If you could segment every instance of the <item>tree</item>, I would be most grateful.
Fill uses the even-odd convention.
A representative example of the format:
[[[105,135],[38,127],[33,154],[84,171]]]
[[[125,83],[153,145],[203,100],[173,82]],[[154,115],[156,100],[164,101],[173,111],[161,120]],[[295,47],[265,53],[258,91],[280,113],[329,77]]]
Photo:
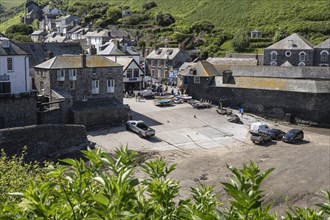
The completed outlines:
[[[110,24],[116,24],[119,19],[122,18],[122,13],[120,9],[116,7],[110,7],[107,11],[106,13],[108,20]]]
[[[13,25],[7,28],[9,29],[6,30],[6,34],[8,35],[12,35],[16,34],[21,35],[31,35],[29,34],[33,33],[33,28],[31,26],[24,24],[15,24],[17,25]]]
[[[168,26],[176,22],[175,21],[175,20],[171,14],[167,13],[163,14],[162,12],[159,12],[156,17],[156,21],[159,26]]]
[[[232,46],[236,52],[241,52],[245,50],[245,49],[249,47],[249,39],[247,33],[248,32],[243,31],[239,31],[235,33],[233,38],[232,41]]]
[[[205,20],[201,20],[203,21],[197,21],[192,24],[190,29],[192,33],[193,32],[199,33],[202,32],[211,33],[211,32],[214,28],[215,27],[213,23],[209,21]]]
[[[142,5],[142,8],[146,10],[152,9],[153,8],[157,6],[157,4],[153,1],[149,2],[148,2]]]

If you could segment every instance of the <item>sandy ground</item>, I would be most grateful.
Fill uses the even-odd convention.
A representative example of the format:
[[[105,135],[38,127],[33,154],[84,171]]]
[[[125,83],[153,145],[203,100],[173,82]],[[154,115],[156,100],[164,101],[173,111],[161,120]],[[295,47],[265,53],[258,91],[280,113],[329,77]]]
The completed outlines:
[[[162,157],[170,164],[177,164],[176,170],[172,173],[171,177],[180,181],[181,185],[180,198],[186,198],[190,193],[190,187],[194,187],[201,183],[215,186],[215,190],[220,200],[225,201],[227,197],[222,188],[221,182],[229,181],[230,173],[225,164],[241,167],[243,163],[254,162],[263,170],[270,168],[276,168],[262,185],[266,195],[266,202],[272,202],[275,210],[281,215],[288,206],[312,207],[317,203],[325,201],[321,190],[330,190],[330,130],[313,128],[266,121],[272,127],[277,127],[285,131],[297,127],[303,129],[305,134],[305,140],[297,144],[288,144],[281,141],[274,141],[264,146],[255,145],[250,141],[249,126],[252,122],[265,120],[246,113],[242,118],[243,124],[228,123],[228,116],[219,115],[216,111],[216,107],[200,110],[194,109],[187,103],[177,105],[170,107],[158,107],[153,105],[152,100],[144,100],[138,103],[134,98],[123,101],[131,107],[130,115],[135,119],[144,121],[150,126],[156,130],[156,136],[148,139],[139,138],[136,134],[125,130],[124,124],[118,127],[102,128],[88,132],[88,139],[107,151],[111,152],[121,145],[128,145],[129,148],[140,152],[148,158]]]

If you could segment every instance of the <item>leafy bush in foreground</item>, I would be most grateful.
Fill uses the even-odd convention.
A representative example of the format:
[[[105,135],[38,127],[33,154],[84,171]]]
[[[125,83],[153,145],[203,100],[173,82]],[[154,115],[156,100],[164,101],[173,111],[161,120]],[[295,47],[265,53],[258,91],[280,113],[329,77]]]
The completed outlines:
[[[68,159],[62,160],[67,165],[50,165],[45,168],[47,172],[47,179],[43,182],[30,183],[28,187],[17,193],[9,194],[22,199],[17,202],[8,203],[6,199],[0,202],[0,219],[109,219],[220,219],[260,219],[264,220],[277,218],[276,214],[268,212],[272,206],[263,204],[264,195],[260,189],[261,184],[270,173],[272,169],[261,172],[254,162],[245,165],[240,169],[228,166],[233,175],[231,183],[223,183],[224,189],[232,198],[229,203],[222,207],[211,187],[201,185],[191,190],[191,198],[183,200],[177,198],[180,187],[179,183],[167,176],[175,169],[175,165],[167,166],[163,159],[156,159],[145,163],[140,166],[148,176],[144,179],[137,179],[134,175],[138,163],[136,153],[125,148],[116,149],[113,157],[99,150],[91,151],[83,151],[88,161]],[[327,193],[328,202],[321,205],[319,210],[297,208],[292,212],[288,212],[284,219],[324,219],[329,216],[330,198],[330,193]]]

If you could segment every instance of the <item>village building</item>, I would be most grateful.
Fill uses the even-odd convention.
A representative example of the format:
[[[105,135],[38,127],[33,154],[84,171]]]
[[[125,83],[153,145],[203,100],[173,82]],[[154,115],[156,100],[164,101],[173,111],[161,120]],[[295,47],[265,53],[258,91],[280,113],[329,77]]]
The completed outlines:
[[[49,31],[49,32],[55,30],[56,26],[56,24],[55,22],[57,17],[59,17],[63,15],[62,11],[57,8],[57,7],[47,4],[42,10],[43,14],[43,16],[41,20],[39,22],[39,29]]]
[[[35,20],[39,21],[42,17],[43,15],[43,13],[41,9],[38,5],[38,4],[33,1],[29,0],[28,0],[26,4],[25,5],[25,10],[24,23],[29,25],[30,24]]]
[[[314,66],[318,66],[329,67],[330,65],[330,38],[326,40],[314,47]]]
[[[24,50],[11,41],[7,38],[0,34],[0,129],[3,128],[36,124],[37,121],[35,93],[31,89],[31,80],[29,76],[29,58]]]
[[[182,49],[184,48],[159,48],[157,49],[152,51],[146,58],[147,65],[150,71],[150,76],[153,78],[160,79],[158,80],[168,79],[171,72],[178,72],[179,67],[185,62],[191,61],[191,57],[187,55],[187,53]]]
[[[40,94],[47,98],[39,113],[41,122],[44,123],[50,122],[82,124],[88,127],[99,125],[120,123],[127,119],[127,108],[123,103],[123,69],[122,65],[118,64],[103,56],[89,55],[81,54],[83,55],[64,55],[55,57],[35,66],[35,84]]]
[[[34,31],[31,35],[31,37],[32,41],[36,43],[37,42],[43,42],[48,34],[45,30],[38,30]]]
[[[305,38],[295,33],[291,35],[264,49],[264,65],[279,66],[283,65],[286,62],[290,63],[293,66],[313,66],[314,45],[308,42]]]
[[[258,30],[254,30],[250,32],[250,38],[261,38],[262,36],[262,32]]]

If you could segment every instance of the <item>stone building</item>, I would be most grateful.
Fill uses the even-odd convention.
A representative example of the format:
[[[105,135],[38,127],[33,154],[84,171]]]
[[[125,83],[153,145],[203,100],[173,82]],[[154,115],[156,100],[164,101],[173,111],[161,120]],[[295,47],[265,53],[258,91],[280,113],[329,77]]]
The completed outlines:
[[[146,58],[147,65],[150,70],[150,73],[151,77],[162,80],[163,79],[168,79],[169,77],[169,73],[172,72],[177,72],[179,68],[184,62],[188,62],[192,60],[190,56],[186,54],[186,52],[181,48],[159,48],[157,49],[152,51]]]
[[[27,0],[27,3],[25,5],[25,12],[24,23],[26,24],[30,24],[35,20],[39,21],[42,18],[43,14],[42,10],[41,9],[38,5],[38,4],[33,1],[29,0]]]
[[[284,120],[289,113],[295,121],[299,123],[317,124],[319,125],[330,126],[330,86],[330,67],[281,67],[259,66],[231,66],[230,68],[221,72],[217,69],[220,74],[205,74],[203,69],[196,69],[196,72],[192,74],[184,74],[187,90],[194,99],[205,99],[210,100],[215,104],[219,104],[219,100],[226,100],[223,104],[228,107],[236,109],[240,106],[244,107],[244,111],[270,118]]]
[[[330,38],[328,39],[314,47],[314,66],[324,66],[329,67],[330,65]]]
[[[313,66],[314,45],[309,42],[301,36],[295,33],[291,35],[268,47],[264,51],[264,65],[279,66],[283,65],[285,63],[289,63],[293,66]]]
[[[36,99],[35,94],[31,90],[31,81],[29,75],[29,59],[25,51],[7,38],[0,34],[0,129],[10,127],[23,126],[35,124],[37,122],[36,107]]]
[[[90,126],[119,123],[127,119],[127,108],[123,103],[123,67],[116,63],[105,57],[92,55],[88,56],[84,55],[67,55],[57,56],[40,64],[35,67],[35,84],[40,94],[47,98],[41,110],[45,112],[43,115],[60,114],[64,123],[69,123],[82,124],[86,126]],[[58,119],[56,116],[52,117],[42,116],[47,122]],[[55,112],[50,112],[53,108]]]
[[[264,51],[264,65],[279,66],[329,66],[330,62],[330,38],[316,46],[315,46],[299,35],[297,34],[293,34],[268,47]]]

